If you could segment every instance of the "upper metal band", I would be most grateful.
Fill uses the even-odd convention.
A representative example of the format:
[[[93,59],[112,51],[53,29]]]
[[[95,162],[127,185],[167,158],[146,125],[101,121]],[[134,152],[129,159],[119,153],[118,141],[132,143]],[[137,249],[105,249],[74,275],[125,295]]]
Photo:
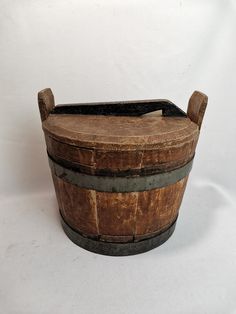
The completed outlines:
[[[193,159],[189,162],[183,166],[177,169],[167,172],[144,176],[117,177],[101,176],[84,174],[74,170],[65,167],[57,163],[49,157],[49,164],[52,171],[56,176],[62,179],[67,182],[82,188],[84,188],[104,192],[134,192],[150,190],[164,187],[168,185],[173,184],[184,178],[184,177],[188,175],[192,167]]]

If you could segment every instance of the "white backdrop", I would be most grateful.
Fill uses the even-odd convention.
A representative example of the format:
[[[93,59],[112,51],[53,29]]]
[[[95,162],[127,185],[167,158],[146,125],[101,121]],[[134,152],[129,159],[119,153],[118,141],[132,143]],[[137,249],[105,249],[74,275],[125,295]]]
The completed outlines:
[[[0,163],[0,313],[37,313],[126,314],[205,313],[209,314],[236,313],[236,201],[235,197],[236,153],[235,95],[236,79],[236,2],[232,0],[118,0],[31,0],[0,0],[0,140],[1,144]],[[160,247],[143,255],[116,258],[97,255],[86,251],[74,245],[64,234],[60,225],[55,196],[46,157],[45,145],[36,100],[37,91],[46,87],[51,87],[58,102],[102,101],[157,98],[168,98],[186,111],[188,99],[195,88],[209,95],[209,102],[201,132],[194,165],[182,205],[176,231],[170,240]]]

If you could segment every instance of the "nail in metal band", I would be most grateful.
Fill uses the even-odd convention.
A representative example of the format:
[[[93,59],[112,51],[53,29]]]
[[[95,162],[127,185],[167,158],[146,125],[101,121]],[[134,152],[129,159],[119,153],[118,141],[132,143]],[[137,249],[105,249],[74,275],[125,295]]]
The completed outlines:
[[[122,193],[127,192],[133,192],[144,191],[164,187],[168,185],[173,184],[182,179],[187,175],[188,175],[192,167],[193,159],[189,162],[183,166],[177,169],[167,172],[144,176],[117,177],[101,176],[84,174],[74,170],[69,169],[57,163],[49,157],[49,164],[52,171],[56,176],[62,179],[67,182],[82,188],[84,188],[104,192],[118,192]]]

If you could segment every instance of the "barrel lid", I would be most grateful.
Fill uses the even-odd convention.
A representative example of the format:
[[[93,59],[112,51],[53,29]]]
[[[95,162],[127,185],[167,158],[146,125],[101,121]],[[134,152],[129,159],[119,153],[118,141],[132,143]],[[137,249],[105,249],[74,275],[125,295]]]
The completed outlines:
[[[95,103],[60,105],[55,106],[54,96],[50,88],[46,88],[38,93],[38,102],[43,128],[46,135],[60,142],[81,147],[117,150],[123,150],[149,149],[161,147],[166,148],[189,142],[193,139],[198,137],[207,103],[207,96],[201,92],[195,91],[190,98],[189,101],[187,114],[171,102],[167,100],[148,100]]]
[[[162,145],[174,145],[179,141],[183,142],[186,137],[186,140],[197,136],[199,131],[198,125],[194,123],[187,117],[168,116],[168,117],[155,114],[147,114],[140,116],[116,116],[94,115],[66,114],[50,114],[43,123],[43,129],[48,135],[59,141],[73,145],[91,148],[92,147],[103,148],[122,149],[122,147],[126,149],[136,149],[145,146],[145,148]]]

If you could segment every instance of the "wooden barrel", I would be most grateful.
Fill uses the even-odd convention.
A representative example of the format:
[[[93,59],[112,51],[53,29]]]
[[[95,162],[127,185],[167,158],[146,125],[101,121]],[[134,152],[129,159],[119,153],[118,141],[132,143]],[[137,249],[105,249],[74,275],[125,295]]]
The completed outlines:
[[[135,254],[147,251],[165,242],[174,231],[179,209],[192,165],[201,125],[207,102],[207,96],[199,92],[194,92],[189,101],[187,115],[171,102],[166,100],[156,100],[64,105],[54,105],[54,97],[50,89],[46,89],[38,93],[39,108],[47,147],[48,156],[64,230],[70,239],[78,245],[86,249],[97,253],[111,255],[126,255]],[[162,115],[156,114],[157,110],[162,111]]]

